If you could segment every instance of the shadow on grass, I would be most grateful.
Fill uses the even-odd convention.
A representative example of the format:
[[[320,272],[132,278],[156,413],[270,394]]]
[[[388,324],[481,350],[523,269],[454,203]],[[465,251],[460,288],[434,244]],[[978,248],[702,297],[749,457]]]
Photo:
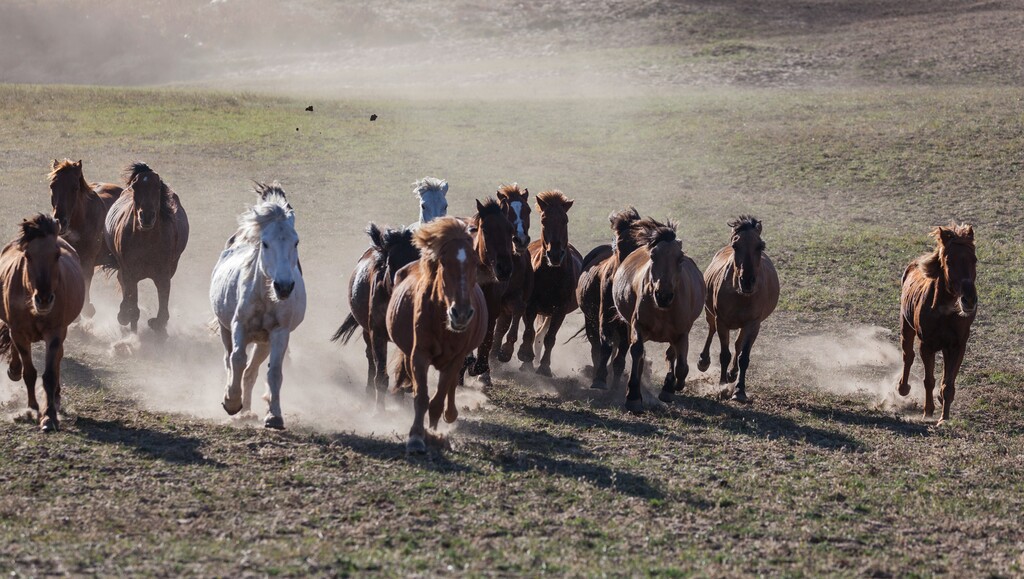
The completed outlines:
[[[117,421],[99,420],[82,416],[75,418],[75,429],[81,432],[86,438],[108,444],[119,444],[131,448],[139,454],[173,464],[214,466],[219,468],[225,466],[218,461],[207,458],[199,451],[202,439],[141,427],[127,426]]]
[[[916,423],[901,419],[893,415],[879,414],[874,412],[854,411],[842,408],[821,406],[805,404],[797,404],[796,407],[802,411],[824,420],[834,421],[853,426],[872,427],[883,428],[897,434],[905,436],[930,436],[929,425],[924,423]]]
[[[419,456],[407,455],[405,447],[406,442],[405,438],[397,439],[386,439],[349,432],[324,435],[325,442],[343,446],[359,454],[375,460],[394,461],[408,461],[409,464],[432,471],[458,473],[474,473],[476,470],[467,465],[452,461],[447,455],[447,449],[432,448],[427,454]]]

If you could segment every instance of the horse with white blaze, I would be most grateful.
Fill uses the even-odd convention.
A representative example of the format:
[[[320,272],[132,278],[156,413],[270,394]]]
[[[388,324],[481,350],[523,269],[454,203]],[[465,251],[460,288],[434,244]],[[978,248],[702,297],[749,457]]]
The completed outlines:
[[[306,305],[306,293],[298,258],[299,237],[294,228],[294,212],[287,199],[284,191],[277,182],[270,184],[257,183],[254,188],[259,198],[258,203],[240,215],[238,230],[222,253],[212,273],[210,297],[225,349],[225,363],[229,377],[222,405],[230,416],[242,411],[251,413],[252,392],[260,366],[269,356],[268,391],[264,398],[269,403],[269,411],[263,423],[267,428],[284,429],[279,393],[283,381],[282,364],[288,347],[290,335],[304,319]],[[256,343],[250,360],[246,354],[250,343]]]

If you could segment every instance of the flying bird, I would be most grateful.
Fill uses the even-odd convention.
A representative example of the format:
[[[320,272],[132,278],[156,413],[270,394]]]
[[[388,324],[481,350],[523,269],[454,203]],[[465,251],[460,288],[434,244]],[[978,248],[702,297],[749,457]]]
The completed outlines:
[[[314,107],[311,105],[310,105],[305,108],[305,111],[309,112],[313,112],[314,111]]]
[[[377,119],[377,115],[375,114],[371,114],[370,119],[370,121],[374,121]]]

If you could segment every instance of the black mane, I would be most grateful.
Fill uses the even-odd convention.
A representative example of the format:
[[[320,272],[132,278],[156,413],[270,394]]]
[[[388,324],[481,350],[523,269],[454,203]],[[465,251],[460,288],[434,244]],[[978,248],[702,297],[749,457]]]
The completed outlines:
[[[25,218],[19,225],[19,232],[15,240],[19,247],[23,247],[32,241],[50,236],[58,237],[59,231],[59,226],[56,220],[50,216],[40,213],[32,218]]]

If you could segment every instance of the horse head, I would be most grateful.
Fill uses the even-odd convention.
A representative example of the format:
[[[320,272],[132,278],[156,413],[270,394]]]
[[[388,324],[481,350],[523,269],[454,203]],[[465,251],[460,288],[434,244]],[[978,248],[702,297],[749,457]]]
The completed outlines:
[[[390,228],[382,229],[375,224],[371,223],[366,230],[377,256],[377,268],[389,288],[393,285],[396,273],[404,266],[419,259],[420,255],[419,251],[413,243],[412,230],[407,228]]]
[[[35,218],[23,220],[20,226],[20,232],[16,240],[17,246],[23,253],[26,266],[24,272],[23,285],[31,295],[30,307],[34,315],[44,316],[50,313],[56,302],[56,291],[59,274],[59,262],[61,255],[61,249],[58,241],[59,227],[57,220],[43,214],[38,214]]]
[[[536,197],[537,207],[541,214],[541,238],[543,253],[550,267],[560,267],[568,254],[568,218],[567,213],[575,201],[567,198],[561,191],[553,190],[541,193]]]
[[[424,224],[447,214],[448,203],[445,196],[448,191],[448,181],[430,177],[426,177],[413,184],[413,192],[420,202],[419,223]]]
[[[82,161],[72,162],[69,158],[62,161],[53,159],[49,176],[51,197],[52,214],[59,224],[59,234],[66,234],[70,228],[71,219],[77,210],[83,187],[87,189],[82,172]]]
[[[165,198],[168,190],[159,175],[142,162],[135,162],[124,171],[126,187],[124,192],[132,196],[135,213],[134,217],[136,224],[140,230],[149,230],[155,227],[166,203]]]
[[[525,188],[521,189],[514,183],[510,185],[504,185],[496,191],[499,204],[510,222],[514,225],[515,233],[514,241],[516,253],[526,252],[530,242],[529,234],[531,209],[528,202],[529,191]]]
[[[421,252],[421,260],[425,261],[433,272],[433,297],[443,303],[446,313],[448,328],[454,332],[463,332],[469,327],[475,313],[472,303],[472,298],[477,282],[477,272],[480,264],[473,249],[473,238],[466,223],[454,217],[442,217],[419,228],[415,232],[414,241]]]
[[[754,217],[745,215],[727,223],[732,229],[731,246],[733,253],[732,261],[734,286],[741,295],[753,295],[757,290],[757,282],[761,269],[761,265],[765,244],[761,237],[762,223]]]
[[[943,274],[943,281],[948,292],[955,298],[960,315],[966,317],[973,315],[976,311],[978,300],[975,282],[977,258],[976,259],[973,225],[952,223],[948,226],[935,228],[931,234],[937,241],[937,251]]]
[[[274,301],[287,300],[296,285],[296,273],[298,269],[298,249],[299,237],[294,228],[294,212],[280,186],[257,183],[255,188],[260,197],[261,201],[241,216],[239,221],[241,234],[249,243],[257,244],[259,270],[268,281],[270,296]]]
[[[675,223],[671,221],[663,224],[650,218],[635,221],[634,228],[639,233],[635,236],[646,246],[650,255],[649,284],[657,307],[663,309],[671,306],[679,288],[682,268],[685,258],[680,241],[677,236]]]
[[[513,239],[515,238],[513,226],[496,200],[489,198],[483,204],[477,199],[476,204],[478,212],[473,221],[477,229],[475,242],[477,257],[481,264],[492,272],[499,281],[506,281],[511,277],[513,269]]]

